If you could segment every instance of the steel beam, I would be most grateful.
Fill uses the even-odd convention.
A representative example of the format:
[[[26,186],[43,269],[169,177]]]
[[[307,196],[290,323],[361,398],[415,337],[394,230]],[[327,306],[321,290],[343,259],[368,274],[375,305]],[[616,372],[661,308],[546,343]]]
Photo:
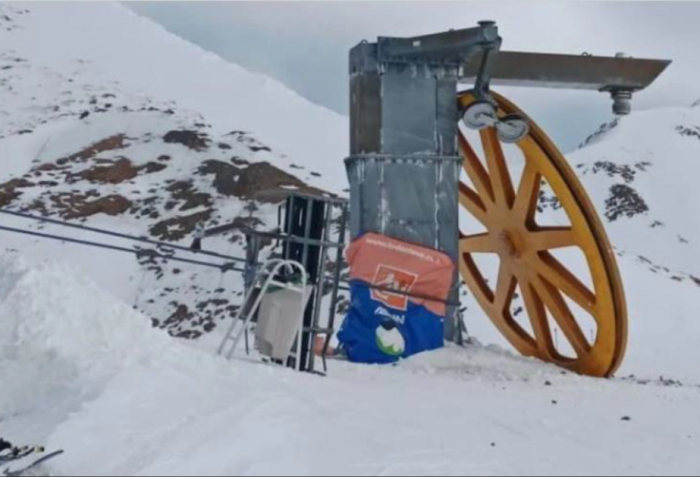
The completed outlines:
[[[605,91],[623,90],[633,92],[645,89],[669,66],[671,60],[642,59],[623,57],[607,57],[583,55],[572,55],[501,51],[494,57],[491,73],[491,82],[495,85],[574,89]],[[466,61],[460,80],[460,84],[473,85],[478,72],[481,54],[477,54]]]

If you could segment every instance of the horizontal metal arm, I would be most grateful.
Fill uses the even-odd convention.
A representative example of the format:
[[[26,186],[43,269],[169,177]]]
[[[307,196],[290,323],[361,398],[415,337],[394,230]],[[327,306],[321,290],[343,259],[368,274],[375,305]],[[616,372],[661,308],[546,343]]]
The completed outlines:
[[[501,51],[493,59],[490,73],[492,85],[519,86],[607,91],[621,90],[630,91],[638,91],[648,87],[672,62],[668,60],[553,54]],[[468,59],[460,83],[473,84],[478,73],[481,59],[481,53]]]

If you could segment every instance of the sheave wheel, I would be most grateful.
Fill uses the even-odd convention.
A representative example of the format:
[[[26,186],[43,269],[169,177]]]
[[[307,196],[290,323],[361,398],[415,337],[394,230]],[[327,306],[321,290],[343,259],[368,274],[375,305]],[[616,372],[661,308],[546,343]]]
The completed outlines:
[[[484,159],[480,159],[464,134],[460,134],[460,147],[464,160],[464,169],[473,186],[460,182],[460,205],[487,230],[478,234],[460,233],[460,269],[462,277],[484,311],[504,336],[520,353],[553,363],[581,374],[604,377],[612,375],[623,361],[627,340],[627,318],[624,294],[615,256],[601,222],[581,184],[561,153],[538,126],[512,103],[494,92],[500,119],[520,117],[528,124],[527,133],[515,142],[525,160],[518,184],[514,184],[498,131],[493,127],[482,128],[479,133]],[[537,224],[537,215],[542,187],[547,183],[571,225],[554,227]],[[585,259],[586,270],[571,270],[555,257],[556,252],[566,248],[578,248]],[[496,254],[500,262],[497,280],[488,282],[477,264],[477,254]],[[514,300],[520,300],[530,326],[526,327],[518,323],[512,310]],[[460,108],[465,111],[476,101],[471,93],[459,95]],[[594,334],[583,327],[579,318],[582,311],[596,327]],[[592,287],[585,284],[577,273],[590,273]],[[568,353],[562,352],[559,340],[566,340]]]

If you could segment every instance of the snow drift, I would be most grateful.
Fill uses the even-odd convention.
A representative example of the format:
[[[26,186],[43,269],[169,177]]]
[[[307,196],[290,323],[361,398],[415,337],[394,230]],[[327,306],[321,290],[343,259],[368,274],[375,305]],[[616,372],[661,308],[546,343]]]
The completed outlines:
[[[81,398],[93,397],[113,374],[132,363],[141,361],[162,352],[169,340],[152,329],[147,319],[73,271],[64,264],[56,263],[30,267],[26,261],[16,256],[0,256],[0,316],[4,317],[0,338],[0,379],[2,386],[0,397],[0,416],[11,415],[41,407],[63,393],[72,393]]]

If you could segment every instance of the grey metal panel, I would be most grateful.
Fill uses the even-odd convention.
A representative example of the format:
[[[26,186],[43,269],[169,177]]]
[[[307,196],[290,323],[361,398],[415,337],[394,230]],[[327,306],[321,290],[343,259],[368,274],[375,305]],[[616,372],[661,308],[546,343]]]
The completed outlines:
[[[353,238],[370,231],[381,233],[381,165],[372,159],[360,160],[352,157],[346,160],[351,186],[351,193],[357,191],[357,197],[352,197],[350,202],[351,208],[350,214],[351,218],[351,234]]]
[[[369,71],[378,71],[377,58],[377,44],[363,41],[350,50],[349,59],[349,73],[351,77],[356,74]]]
[[[497,85],[596,90],[610,90],[619,89],[636,91],[646,88],[667,68],[671,61],[667,60],[551,54],[500,51],[495,58],[491,73],[492,84]],[[481,54],[479,53],[467,62],[460,82],[472,85],[477,74]]]
[[[479,45],[498,40],[498,27],[490,22],[486,22],[480,27],[476,27],[407,38],[379,37],[377,42],[379,46],[378,55],[379,61],[428,61],[433,63],[438,62],[461,62],[474,52]]]
[[[419,243],[439,250],[440,246],[436,233],[437,227],[436,221],[438,204],[430,198],[436,197],[437,189],[437,175],[435,171],[441,167],[439,163],[434,161],[428,162],[417,160],[389,160],[383,162],[382,212],[383,234],[410,242]]]
[[[435,133],[435,126],[437,109],[436,100],[436,78],[425,68],[420,66],[400,65],[393,65],[382,75],[382,153],[398,154],[434,153],[437,149]]]
[[[349,217],[351,238],[354,238],[361,234],[361,216],[358,212],[361,210],[362,198],[362,184],[364,180],[362,172],[363,168],[363,164],[348,158],[345,163],[350,186],[350,215]]]
[[[437,154],[445,156],[455,155],[458,153],[457,146],[457,140],[459,113],[456,99],[457,81],[455,76],[446,76],[448,77],[437,78],[436,91],[436,118],[435,122],[437,146],[436,150]]]
[[[436,202],[439,206],[437,210],[437,236],[441,249],[451,257],[456,265],[452,283],[452,289],[448,299],[453,302],[459,302],[460,275],[458,270],[459,256],[459,210],[458,186],[462,163],[462,158],[457,156],[451,161],[445,160],[440,163],[439,174],[437,181],[437,195]],[[461,339],[458,321],[458,307],[449,306],[447,310],[445,321],[444,334],[446,340],[453,341]]]
[[[457,187],[461,158],[454,156],[427,156],[361,155],[349,157],[346,161],[351,188],[351,220],[353,237],[369,232],[376,232],[441,250],[456,259],[458,248],[458,202]]]
[[[454,65],[377,61],[381,55],[377,44],[361,43],[352,50],[350,56],[350,84],[351,154],[455,154],[457,113],[456,98],[458,73],[460,69],[458,63]]]
[[[381,87],[381,77],[378,72],[369,72],[367,73],[354,75],[351,80],[350,96],[351,154],[372,153],[381,153],[382,108]]]
[[[440,248],[457,260],[459,247],[458,243],[459,233],[459,202],[458,187],[462,161],[461,157],[456,157],[450,161],[446,160],[441,162],[438,172],[436,191],[436,203],[440,205],[437,210],[437,232]]]
[[[363,176],[362,191],[363,197],[361,207],[362,220],[361,225],[363,232],[370,231],[381,231],[381,196],[382,192],[381,175],[381,164],[373,160],[369,160],[364,163],[363,168]]]

